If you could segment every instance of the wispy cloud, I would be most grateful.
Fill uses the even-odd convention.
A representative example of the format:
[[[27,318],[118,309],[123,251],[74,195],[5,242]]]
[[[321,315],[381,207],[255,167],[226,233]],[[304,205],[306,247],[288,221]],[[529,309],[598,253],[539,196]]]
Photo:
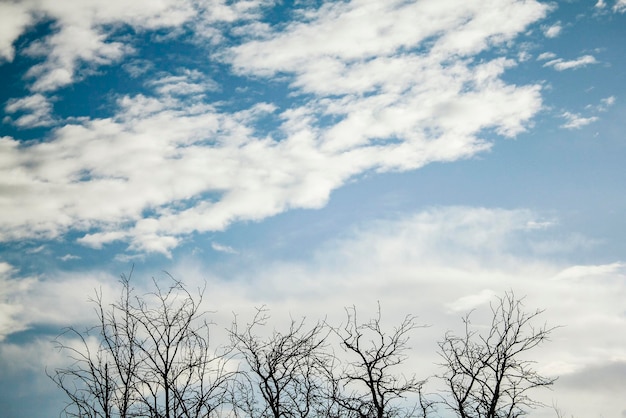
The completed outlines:
[[[225,253],[230,254],[237,254],[239,253],[235,249],[230,246],[224,245],[214,242],[211,243],[211,248],[216,251]]]
[[[219,87],[217,83],[207,77],[207,76],[196,70],[182,69],[179,74],[163,76],[148,83],[155,91],[160,96],[187,96],[191,95],[195,96],[202,95],[207,92],[217,90]]]
[[[564,60],[560,58],[548,61],[543,65],[546,67],[552,67],[558,71],[562,71],[570,69],[574,69],[586,66],[592,64],[598,64],[597,60],[591,55],[585,55],[573,60]]]
[[[615,96],[610,96],[601,100],[602,106],[601,110],[605,110],[609,107],[613,105],[616,101],[616,100]]]
[[[450,312],[461,312],[466,313],[476,308],[481,305],[488,303],[493,300],[493,299],[496,294],[493,290],[485,289],[478,293],[464,296],[461,297],[456,300],[446,304],[446,306]]]
[[[566,120],[566,123],[560,126],[565,129],[579,129],[594,122],[598,120],[597,116],[584,117],[579,114],[569,112],[565,112],[560,116]]]
[[[5,107],[5,112],[9,114],[16,114],[20,115],[13,119],[7,116],[4,122],[9,122],[21,128],[30,128],[54,125],[55,121],[52,115],[52,106],[50,99],[40,94],[35,94],[22,98],[9,100]]]
[[[580,265],[569,267],[560,272],[555,277],[554,275],[553,280],[572,280],[607,277],[617,275],[624,269],[625,265],[622,263],[617,262],[617,263],[602,265]]]
[[[76,255],[70,254],[65,254],[64,256],[58,257],[60,260],[66,262],[66,261],[77,260],[81,259],[81,257]]]
[[[557,55],[552,52],[543,52],[545,53],[541,53],[537,58],[537,60],[550,60],[556,57],[556,56]]]
[[[622,13],[626,12],[626,0],[617,0],[613,7],[613,10],[616,12]]]

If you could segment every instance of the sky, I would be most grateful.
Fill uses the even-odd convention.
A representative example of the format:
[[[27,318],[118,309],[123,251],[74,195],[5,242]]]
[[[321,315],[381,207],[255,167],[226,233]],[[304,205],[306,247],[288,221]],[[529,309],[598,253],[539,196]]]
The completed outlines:
[[[0,408],[5,418],[58,416],[65,398],[44,373],[68,361],[51,343],[65,326],[88,327],[96,319],[88,299],[100,288],[105,296],[116,296],[119,275],[131,272],[137,289],[149,289],[152,277],[162,280],[165,270],[192,288],[207,283],[206,303],[218,323],[228,325],[234,311],[243,317],[265,304],[275,317],[342,318],[344,306],[356,306],[364,316],[375,313],[377,300],[390,324],[412,313],[428,326],[411,336],[412,354],[408,367],[424,378],[437,372],[437,343],[448,330],[460,330],[460,318],[468,311],[484,312],[506,290],[524,297],[528,310],[545,309],[541,319],[556,327],[551,341],[534,353],[537,371],[559,378],[552,390],[538,393],[536,398],[574,417],[626,417],[626,142],[626,0],[439,0],[134,0],[0,0]],[[555,416],[549,408],[532,411],[531,417]]]

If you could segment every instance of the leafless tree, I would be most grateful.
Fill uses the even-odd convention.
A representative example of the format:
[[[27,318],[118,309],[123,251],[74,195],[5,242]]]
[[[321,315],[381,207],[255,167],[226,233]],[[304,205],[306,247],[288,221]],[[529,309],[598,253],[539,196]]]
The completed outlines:
[[[299,321],[291,320],[289,327],[285,332],[273,331],[265,336],[259,335],[266,325],[269,318],[267,309],[259,308],[251,323],[240,329],[235,318],[230,333],[232,345],[242,358],[243,368],[238,376],[238,386],[234,396],[237,414],[248,417],[271,418],[294,417],[301,418],[327,416],[327,400],[324,396],[327,383],[324,372],[332,357],[327,350],[325,327],[320,322],[307,329],[304,319]]]
[[[122,275],[120,297],[111,304],[105,303],[101,290],[92,298],[98,325],[83,331],[70,327],[57,340],[58,347],[72,359],[71,364],[54,370],[49,376],[68,395],[69,403],[62,413],[67,417],[112,418],[144,417],[157,418],[243,417],[250,418],[425,418],[433,412],[435,403],[423,394],[425,381],[406,371],[410,334],[418,327],[415,316],[407,315],[394,329],[386,330],[382,323],[380,305],[374,318],[361,322],[354,307],[346,308],[346,322],[336,327],[324,321],[308,326],[304,320],[291,320],[284,331],[268,330],[269,313],[265,308],[259,308],[250,323],[240,327],[236,316],[228,333],[230,343],[216,350],[209,345],[211,324],[207,319],[208,312],[201,311],[204,288],[193,294],[169,275],[169,284],[163,287],[153,280],[154,291],[138,296],[128,278]],[[444,370],[440,376],[447,388],[440,401],[461,418],[517,418],[540,403],[529,397],[531,390],[552,385],[555,379],[542,376],[534,370],[528,352],[546,341],[554,328],[534,324],[543,311],[525,312],[522,301],[509,292],[492,305],[490,322],[484,327],[473,326],[470,313],[463,318],[464,330],[460,337],[449,332],[439,344]],[[558,417],[564,414],[555,407]]]
[[[366,418],[383,418],[425,416],[432,407],[432,402],[427,401],[422,395],[422,389],[425,381],[417,379],[414,375],[406,376],[401,371],[407,358],[409,334],[418,327],[415,316],[408,315],[390,334],[384,331],[381,325],[381,311],[379,306],[375,317],[364,323],[359,323],[355,306],[346,310],[347,320],[343,326],[333,327],[334,334],[339,337],[340,344],[349,359],[342,364],[339,374],[332,378],[335,384],[332,397],[342,411],[339,416]],[[407,401],[408,397],[417,398],[417,402]]]
[[[172,283],[165,289],[154,282],[155,291],[138,297],[130,284],[130,277],[121,276],[122,292],[118,300],[107,307],[99,291],[93,300],[99,324],[83,332],[70,327],[62,338],[57,339],[58,348],[68,353],[73,362],[70,366],[56,369],[50,376],[67,395],[70,401],[64,411],[67,417],[141,417],[162,418],[183,417],[188,418],[209,417],[227,402],[228,383],[233,374],[227,370],[228,351],[213,352],[209,345],[209,324],[200,310],[204,289],[193,295],[179,282],[170,277]]]
[[[448,332],[439,346],[445,372],[440,376],[446,384],[449,396],[444,397],[444,403],[461,418],[512,418],[524,415],[528,409],[542,405],[528,396],[531,390],[552,385],[556,379],[542,376],[533,369],[533,362],[526,357],[528,352],[546,341],[555,328],[548,327],[544,324],[537,327],[533,324],[543,311],[537,310],[529,313],[524,311],[523,299],[516,299],[512,292],[508,292],[495,303],[491,305],[492,319],[485,332],[479,332],[470,320],[471,313],[462,318],[465,329],[461,337]]]

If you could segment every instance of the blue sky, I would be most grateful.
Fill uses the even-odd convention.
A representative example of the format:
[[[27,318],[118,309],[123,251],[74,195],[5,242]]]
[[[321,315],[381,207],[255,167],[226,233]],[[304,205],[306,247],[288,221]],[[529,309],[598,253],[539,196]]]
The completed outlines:
[[[392,319],[413,313],[434,326],[414,336],[415,366],[426,376],[436,370],[435,342],[469,309],[484,309],[493,297],[509,289],[526,296],[527,306],[545,308],[545,320],[563,326],[537,356],[543,373],[562,376],[552,391],[539,396],[569,413],[587,417],[626,417],[626,242],[626,146],[623,129],[626,112],[626,1],[575,1],[348,0],[344,1],[210,0],[119,1],[20,0],[0,2],[0,250],[0,403],[6,417],[48,417],[60,410],[63,399],[43,371],[64,363],[50,342],[65,325],[89,326],[92,310],[87,300],[96,287],[115,295],[116,278],[134,265],[139,288],[166,270],[189,285],[208,282],[208,307],[228,324],[232,313],[267,304],[275,315],[340,316],[347,304],[374,310],[377,299]],[[551,411],[534,411],[532,416],[551,416]]]

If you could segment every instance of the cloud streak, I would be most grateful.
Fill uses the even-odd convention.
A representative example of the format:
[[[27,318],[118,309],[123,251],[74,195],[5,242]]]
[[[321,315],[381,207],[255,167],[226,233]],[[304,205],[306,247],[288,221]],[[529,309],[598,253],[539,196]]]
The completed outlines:
[[[548,61],[543,65],[546,67],[552,67],[558,71],[564,71],[564,70],[581,68],[591,64],[596,64],[598,63],[594,56],[590,55],[585,55],[573,60],[564,60],[560,58]]]

